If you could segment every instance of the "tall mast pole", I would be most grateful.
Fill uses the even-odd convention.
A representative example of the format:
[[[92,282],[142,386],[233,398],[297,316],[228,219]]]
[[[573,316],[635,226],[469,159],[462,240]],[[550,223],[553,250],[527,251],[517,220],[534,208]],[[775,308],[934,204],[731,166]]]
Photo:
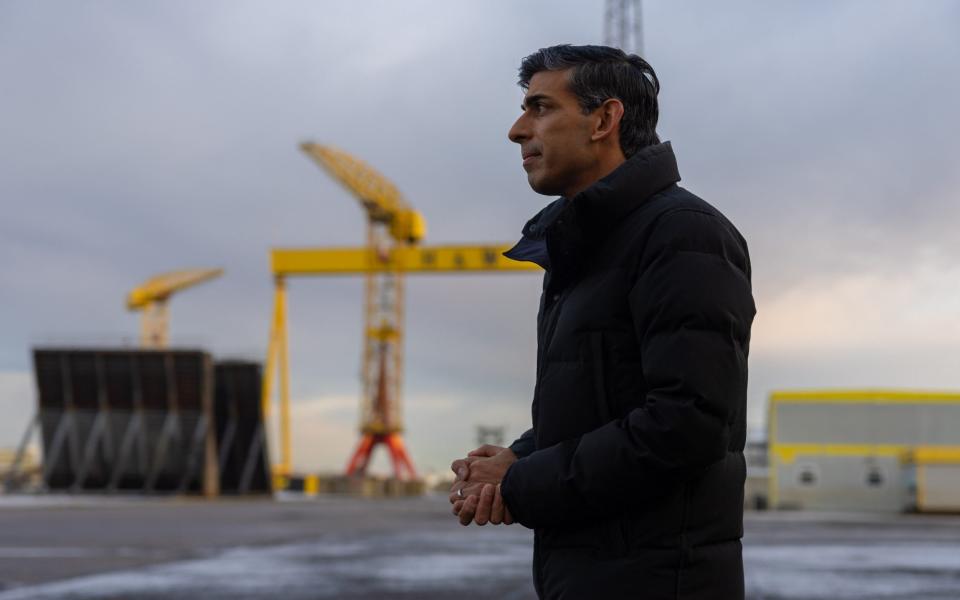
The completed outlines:
[[[606,0],[605,6],[604,37],[603,41],[605,45],[619,48],[628,53],[643,55],[642,0]]]

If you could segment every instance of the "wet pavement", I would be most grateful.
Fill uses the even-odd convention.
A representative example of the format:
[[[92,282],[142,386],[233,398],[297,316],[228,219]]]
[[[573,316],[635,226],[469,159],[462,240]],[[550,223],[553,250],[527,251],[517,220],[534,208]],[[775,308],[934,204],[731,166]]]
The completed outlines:
[[[331,497],[302,501],[204,501],[100,498],[0,498],[0,599],[161,599],[184,598],[235,599],[434,599],[458,597],[522,600],[535,598],[530,581],[531,533],[519,526],[461,528],[449,515],[445,496],[414,499],[370,500]],[[754,600],[885,599],[960,600],[960,517],[945,516],[789,513],[747,513],[744,552],[748,598]]]

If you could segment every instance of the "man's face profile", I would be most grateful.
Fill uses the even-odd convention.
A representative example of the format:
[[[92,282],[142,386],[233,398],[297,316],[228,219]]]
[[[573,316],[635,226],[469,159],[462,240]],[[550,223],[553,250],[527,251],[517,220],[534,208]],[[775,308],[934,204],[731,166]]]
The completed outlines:
[[[593,114],[584,114],[574,94],[570,89],[569,79],[571,70],[541,71],[532,76],[521,108],[522,114],[513,125],[508,134],[510,140],[520,145],[524,168],[528,175],[528,182],[534,191],[547,195],[565,195],[570,189],[577,189],[585,172],[591,168],[595,160],[591,136],[594,121]]]

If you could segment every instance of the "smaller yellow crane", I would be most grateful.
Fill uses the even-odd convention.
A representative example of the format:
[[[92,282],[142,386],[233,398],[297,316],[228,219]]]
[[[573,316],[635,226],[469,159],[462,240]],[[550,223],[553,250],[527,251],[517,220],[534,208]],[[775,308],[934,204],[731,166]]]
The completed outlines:
[[[223,269],[190,269],[167,272],[152,277],[132,290],[127,297],[127,309],[133,311],[142,311],[141,326],[141,345],[146,348],[166,348],[168,344],[168,300],[174,293],[217,277],[223,273]]]

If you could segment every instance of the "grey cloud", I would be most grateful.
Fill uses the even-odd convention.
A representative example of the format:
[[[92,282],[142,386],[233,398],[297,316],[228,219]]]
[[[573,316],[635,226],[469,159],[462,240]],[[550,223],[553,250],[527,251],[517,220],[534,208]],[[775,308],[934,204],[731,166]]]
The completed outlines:
[[[513,83],[519,58],[539,47],[563,41],[586,43],[600,40],[603,3],[501,2],[247,3],[4,3],[0,8],[0,72],[5,87],[0,122],[0,226],[1,370],[26,371],[32,341],[136,336],[136,319],[122,310],[123,293],[152,273],[182,266],[225,266],[228,275],[173,300],[173,339],[208,346],[220,354],[263,355],[271,298],[267,248],[282,245],[352,245],[362,243],[363,215],[354,201],[295,148],[304,138],[336,144],[366,160],[391,178],[428,218],[430,243],[514,241],[523,222],[548,200],[530,191],[507,133],[522,95]],[[960,104],[960,41],[955,34],[960,8],[949,2],[850,2],[644,3],[647,53],[663,81],[661,134],[675,143],[685,184],[725,211],[744,232],[753,250],[758,304],[803,282],[867,271],[904,269],[931,252],[946,263],[960,257],[951,226],[957,220],[958,158],[955,107]],[[415,398],[447,392],[464,403],[461,419],[443,439],[468,436],[486,401],[513,402],[523,415],[532,392],[533,324],[540,284],[534,276],[409,279],[407,399],[412,430],[426,431]],[[291,349],[295,396],[357,393],[361,326],[360,281],[339,279],[291,282]],[[774,357],[756,356],[752,397],[781,382],[832,380],[828,369],[809,356],[791,375]]]

